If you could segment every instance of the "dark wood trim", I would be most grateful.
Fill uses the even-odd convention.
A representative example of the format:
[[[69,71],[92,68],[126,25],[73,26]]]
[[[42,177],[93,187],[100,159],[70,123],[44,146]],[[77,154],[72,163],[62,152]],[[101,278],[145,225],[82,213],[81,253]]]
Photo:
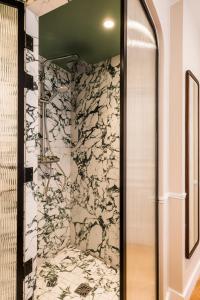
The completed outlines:
[[[16,289],[16,300],[23,300],[23,283],[24,277],[23,262],[24,228],[24,166],[24,46],[25,42],[24,27],[24,3],[14,0],[0,0],[0,3],[16,8],[18,11],[18,159],[17,182],[17,272],[16,276],[17,280]]]
[[[199,106],[199,82],[198,80],[190,70],[189,69],[186,73],[185,91],[186,95],[185,106],[185,187],[186,191],[185,212],[185,258],[190,259],[197,247],[199,243],[199,224],[200,218],[199,211],[200,205],[199,200],[199,187],[200,189],[199,180],[199,174],[200,176],[199,169],[199,161],[200,139],[199,135],[200,133]],[[190,202],[189,195],[190,190],[189,185],[190,173],[189,175],[190,165],[189,157],[190,151],[190,135],[189,130],[190,130],[189,126],[190,118],[190,99],[189,92],[190,94],[189,83],[189,79],[191,78],[197,83],[198,87],[198,238],[196,242],[191,251],[190,250],[190,246],[189,242],[190,238],[190,215],[189,211],[190,207],[189,202]]]
[[[120,300],[126,300],[127,298],[126,289],[127,291],[126,280],[126,266],[127,262],[126,247],[126,206],[126,173],[127,167],[126,163],[127,133],[127,4],[127,0],[121,0],[121,87],[120,128]],[[155,144],[156,150],[156,195],[155,212],[156,224],[155,228],[156,232],[156,250],[155,254],[156,258],[156,299],[159,300],[159,203],[158,199],[159,191],[159,52],[157,35],[155,26],[152,18],[150,14],[147,6],[145,0],[140,0],[142,6],[149,22],[153,30],[155,39],[157,47],[156,60],[156,76],[155,80],[156,86],[156,110],[155,114],[156,120],[156,146]]]

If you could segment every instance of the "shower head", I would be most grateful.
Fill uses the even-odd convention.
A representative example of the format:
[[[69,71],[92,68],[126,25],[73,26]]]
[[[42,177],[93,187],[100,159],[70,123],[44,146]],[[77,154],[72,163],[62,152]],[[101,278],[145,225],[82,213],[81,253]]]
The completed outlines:
[[[65,68],[69,73],[73,73],[74,71],[74,64],[76,64],[79,60],[80,62],[80,58],[79,55],[75,54],[71,54],[73,55],[69,55],[65,60]]]
[[[72,54],[65,57],[65,64],[67,64],[71,63],[76,62],[80,59],[79,55],[75,54]]]
[[[59,57],[50,58],[45,60],[43,64],[43,69],[45,65],[45,64],[49,62],[51,63],[58,62],[63,62],[65,65],[66,67],[68,64],[72,64],[80,60],[80,56],[77,54],[71,54],[67,55]]]
[[[63,63],[61,64],[66,66],[64,68],[70,73],[72,73],[74,71],[73,68],[74,64],[79,61],[80,61],[80,56],[77,54],[68,54],[68,55],[46,59],[43,63],[43,72],[44,74],[44,70],[46,63],[51,62],[49,63],[54,63],[58,62]]]
[[[56,88],[53,93],[49,100],[48,99],[48,103],[52,103],[51,102],[59,93],[62,94],[66,93],[69,89],[67,86],[63,85],[61,85],[61,86]]]

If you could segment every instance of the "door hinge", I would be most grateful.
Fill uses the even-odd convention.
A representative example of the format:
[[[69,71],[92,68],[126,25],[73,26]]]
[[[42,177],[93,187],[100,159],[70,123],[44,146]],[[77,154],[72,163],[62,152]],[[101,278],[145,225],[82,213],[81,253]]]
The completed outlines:
[[[32,265],[33,267],[33,262],[31,258],[29,261],[28,259],[28,261],[24,263],[24,278],[30,274],[30,272],[31,274],[33,270]]]
[[[24,183],[32,182],[33,180],[33,167],[27,167],[29,168],[25,168],[24,176],[25,178],[24,179]]]
[[[33,91],[34,89],[34,83],[33,76],[25,72],[25,88],[26,88]]]
[[[33,37],[26,33],[25,34],[25,48],[33,52]]]

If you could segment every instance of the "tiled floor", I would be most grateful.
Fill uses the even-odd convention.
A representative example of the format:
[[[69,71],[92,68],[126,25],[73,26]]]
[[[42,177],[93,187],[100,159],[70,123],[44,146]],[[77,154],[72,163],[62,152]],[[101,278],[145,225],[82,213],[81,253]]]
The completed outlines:
[[[37,286],[34,299],[41,300],[66,300],[70,299],[79,300],[119,300],[119,272],[107,267],[102,261],[90,255],[87,255],[76,249],[70,248],[62,251],[54,258],[41,263],[38,269],[37,280]],[[92,289],[88,296],[82,297],[74,292],[81,283],[87,283]]]
[[[200,280],[199,280],[196,285],[191,297],[190,300],[200,300]]]

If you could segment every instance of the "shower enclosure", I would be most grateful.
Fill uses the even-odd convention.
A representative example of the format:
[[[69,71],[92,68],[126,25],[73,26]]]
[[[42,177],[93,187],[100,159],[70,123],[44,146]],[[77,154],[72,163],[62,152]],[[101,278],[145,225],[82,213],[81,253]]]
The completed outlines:
[[[95,55],[99,49],[107,50],[93,40],[92,60],[88,52],[89,47],[80,47],[88,36],[79,34],[82,28],[92,20],[102,26],[102,16],[94,17],[101,9],[92,10],[91,0],[73,0],[61,7],[50,15],[46,14],[39,19],[32,11],[26,9],[26,31],[29,35],[24,37],[24,1],[0,0],[0,183],[0,298],[6,300],[53,299],[65,299],[86,293],[94,299],[125,300],[158,300],[158,211],[157,207],[158,177],[158,49],[155,27],[143,0],[110,1],[109,13],[116,11],[116,37],[112,37],[112,30],[99,34],[100,39],[106,36],[107,40],[102,44],[107,46],[116,42],[116,50],[97,59]],[[39,58],[39,46],[42,36],[47,38],[45,43],[51,51],[58,43],[53,40],[59,36],[52,32],[65,12],[64,24],[72,18],[73,28],[81,40],[73,44],[86,56],[85,60],[75,51],[63,49],[66,57],[43,52]],[[81,18],[77,12],[90,11],[91,18]],[[105,9],[108,5],[108,1],[100,0],[95,2]],[[60,35],[63,42],[62,33],[72,28],[70,24],[65,31],[61,25]],[[24,73],[24,47],[25,49],[25,69],[29,74]],[[41,32],[42,25],[49,33]]]

